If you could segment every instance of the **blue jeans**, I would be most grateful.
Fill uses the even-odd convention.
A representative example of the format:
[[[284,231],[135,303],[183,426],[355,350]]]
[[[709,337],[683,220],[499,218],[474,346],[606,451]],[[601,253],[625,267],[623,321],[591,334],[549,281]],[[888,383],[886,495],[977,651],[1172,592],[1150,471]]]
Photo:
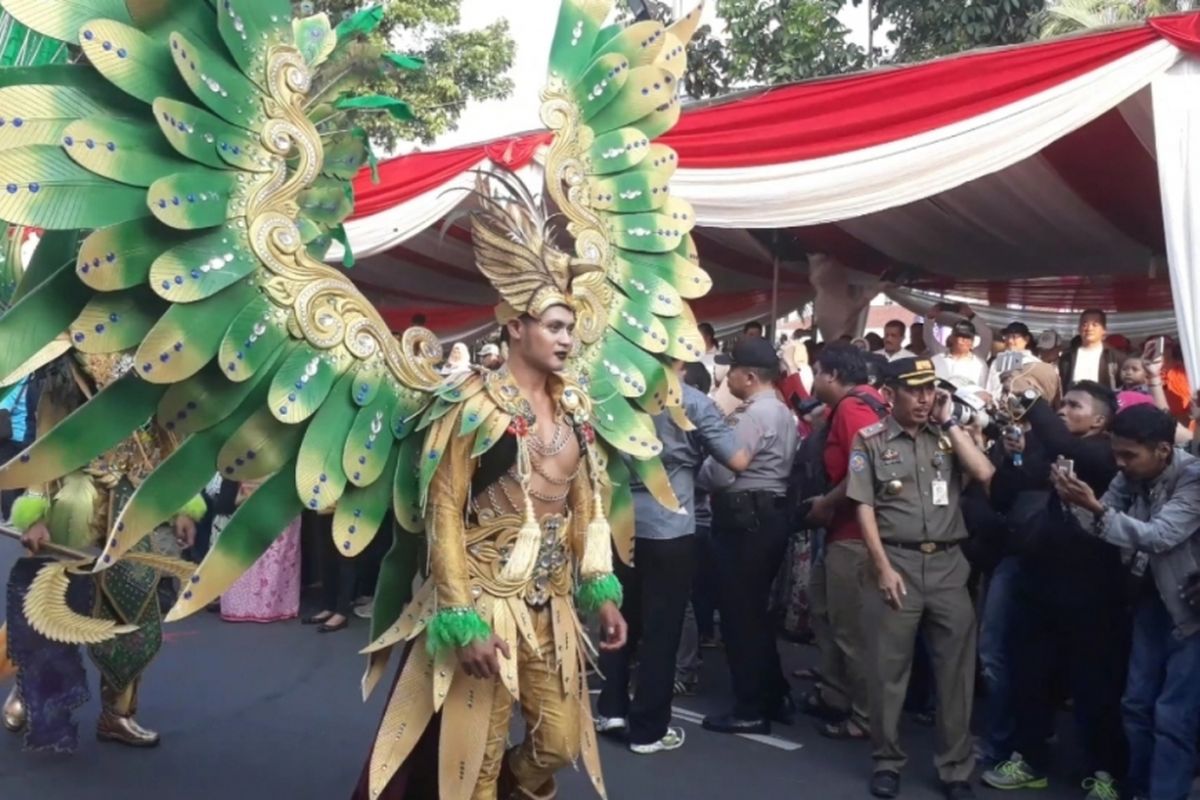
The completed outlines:
[[[1015,746],[1016,720],[1014,710],[1014,665],[1010,656],[1014,627],[1020,624],[1021,603],[1017,585],[1022,577],[1019,558],[1010,556],[1000,561],[993,571],[989,581],[981,617],[981,627],[979,641],[979,657],[987,694],[984,709],[984,731],[981,743],[983,761],[994,763],[1009,758]]]
[[[1130,763],[1127,785],[1133,795],[1154,800],[1187,800],[1195,771],[1197,735],[1200,727],[1200,632],[1181,639],[1174,634],[1174,624],[1156,591],[1152,597],[1142,602],[1136,612],[1127,686],[1122,702],[1123,719],[1130,747]]]

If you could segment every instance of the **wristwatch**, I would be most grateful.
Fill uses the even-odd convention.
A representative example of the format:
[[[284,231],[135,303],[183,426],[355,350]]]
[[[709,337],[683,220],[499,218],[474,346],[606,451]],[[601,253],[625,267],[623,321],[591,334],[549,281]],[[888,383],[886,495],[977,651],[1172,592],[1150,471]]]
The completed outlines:
[[[955,419],[951,418],[940,424],[940,428],[943,432],[947,433],[953,429],[959,427],[959,423]]]

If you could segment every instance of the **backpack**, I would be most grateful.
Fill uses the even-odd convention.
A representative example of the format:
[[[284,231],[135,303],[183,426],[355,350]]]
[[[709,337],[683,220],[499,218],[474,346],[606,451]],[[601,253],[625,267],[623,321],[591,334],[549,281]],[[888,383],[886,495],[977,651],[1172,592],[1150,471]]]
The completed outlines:
[[[804,521],[809,512],[809,506],[804,500],[826,493],[833,487],[824,466],[823,455],[830,429],[841,402],[830,413],[825,425],[802,441],[796,452],[788,482],[786,496],[791,530],[800,530],[804,528]],[[886,405],[869,393],[851,390],[846,399],[853,397],[867,405],[881,421],[889,414]]]

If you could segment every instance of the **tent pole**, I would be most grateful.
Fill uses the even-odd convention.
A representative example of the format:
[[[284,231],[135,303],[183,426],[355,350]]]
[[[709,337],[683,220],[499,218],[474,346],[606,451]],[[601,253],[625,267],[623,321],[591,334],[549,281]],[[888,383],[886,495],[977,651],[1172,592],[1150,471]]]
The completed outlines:
[[[773,266],[770,335],[770,340],[773,344],[777,338],[779,279],[780,264],[779,247],[779,232],[776,228],[772,234],[772,246]]]

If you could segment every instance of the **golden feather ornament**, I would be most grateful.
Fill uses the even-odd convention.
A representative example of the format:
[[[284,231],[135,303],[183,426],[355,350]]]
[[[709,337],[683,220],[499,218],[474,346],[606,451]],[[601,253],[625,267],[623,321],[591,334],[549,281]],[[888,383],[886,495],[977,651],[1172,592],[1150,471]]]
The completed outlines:
[[[175,578],[183,582],[187,582],[195,572],[196,565],[191,562],[169,556],[150,553],[131,552],[122,557],[124,562],[152,568],[160,574]]]
[[[48,564],[39,571],[32,581],[24,602],[24,611],[32,628],[47,639],[61,643],[91,645],[106,642],[120,635],[131,633],[137,630],[137,626],[118,624],[110,620],[96,619],[78,614],[69,608],[66,598],[71,572],[85,571],[90,567],[91,561],[61,562]]]

